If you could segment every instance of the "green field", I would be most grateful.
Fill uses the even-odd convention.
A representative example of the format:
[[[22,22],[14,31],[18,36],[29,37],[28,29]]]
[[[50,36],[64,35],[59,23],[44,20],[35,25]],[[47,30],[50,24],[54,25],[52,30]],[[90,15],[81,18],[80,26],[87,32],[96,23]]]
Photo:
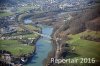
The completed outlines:
[[[29,4],[31,5],[22,6],[24,7],[20,7],[15,11],[18,13],[22,13],[30,10],[36,7],[36,6]]]
[[[0,50],[5,50],[11,52],[14,56],[27,55],[29,53],[30,53],[34,52],[35,46],[32,46],[23,44],[20,42],[16,40],[0,40]]]
[[[31,30],[35,31],[36,29],[36,31],[41,29],[38,27],[36,27],[32,25],[25,25],[25,27]]]
[[[14,40],[0,40],[0,50],[5,50],[11,52],[14,56],[27,55],[30,53],[34,52],[35,50],[35,46],[31,46],[31,45],[24,44],[20,41],[17,41],[20,39],[16,40],[18,39]],[[32,33],[28,33],[30,34],[24,34],[22,35],[23,37],[24,38],[20,40],[22,40],[25,39],[23,40],[28,39],[27,40],[29,39],[27,38],[32,38],[32,40],[36,40],[34,39],[38,38],[39,35]],[[33,30],[35,30],[39,31],[40,28],[29,25],[26,25],[26,28]],[[16,30],[18,31],[20,31],[18,32],[25,30],[20,27]],[[21,36],[19,35],[17,35],[17,33],[14,33],[16,34],[11,36]],[[30,40],[31,40],[31,39],[30,39]]]
[[[35,6],[29,5],[26,6],[17,8],[18,9],[14,12],[17,13],[23,13],[32,9],[36,7]],[[9,16],[15,14],[12,12],[8,12],[4,11],[3,13],[0,13],[0,17],[2,17]]]
[[[36,34],[27,34],[22,36],[25,36],[25,38],[37,38],[39,36]]]
[[[66,56],[66,58],[79,58],[77,59],[84,58],[95,58],[96,61],[100,61],[100,42],[91,41],[79,38],[82,36],[80,35],[90,35],[94,36],[92,35],[99,37],[100,37],[100,32],[92,31],[88,31],[90,32],[86,31],[81,33],[73,35],[71,34],[67,36],[71,38],[71,39],[66,42],[71,45],[70,46],[71,49],[74,47],[75,50],[73,52],[74,54]],[[78,65],[76,66],[81,66],[82,64]],[[67,47],[66,46],[66,48],[67,48]],[[79,60],[79,62],[80,62],[80,61]]]
[[[20,7],[22,8],[18,8],[17,11],[19,13],[23,13],[24,12],[32,9],[32,7]]]
[[[4,12],[2,13],[0,13],[0,17],[3,17],[12,15],[12,13]]]

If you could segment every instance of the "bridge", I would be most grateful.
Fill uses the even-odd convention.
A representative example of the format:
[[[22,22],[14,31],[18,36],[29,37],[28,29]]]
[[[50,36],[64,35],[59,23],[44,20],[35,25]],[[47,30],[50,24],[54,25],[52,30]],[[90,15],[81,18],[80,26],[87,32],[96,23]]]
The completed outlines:
[[[52,39],[50,36],[46,35],[33,31],[33,33],[37,34],[43,37],[45,37],[51,39]]]
[[[52,38],[48,35],[45,35],[37,32],[24,26],[23,24],[18,24],[20,27],[24,29],[30,31],[28,32],[32,32],[41,36],[44,37],[51,39],[54,39]]]

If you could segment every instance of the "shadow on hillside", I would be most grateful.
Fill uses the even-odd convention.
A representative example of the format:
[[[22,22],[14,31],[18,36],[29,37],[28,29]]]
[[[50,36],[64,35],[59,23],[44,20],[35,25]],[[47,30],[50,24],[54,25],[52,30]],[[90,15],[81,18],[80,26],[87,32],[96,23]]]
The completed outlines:
[[[70,58],[79,57],[81,55],[74,53],[65,51],[65,53],[64,51],[61,55],[61,57],[66,58]]]

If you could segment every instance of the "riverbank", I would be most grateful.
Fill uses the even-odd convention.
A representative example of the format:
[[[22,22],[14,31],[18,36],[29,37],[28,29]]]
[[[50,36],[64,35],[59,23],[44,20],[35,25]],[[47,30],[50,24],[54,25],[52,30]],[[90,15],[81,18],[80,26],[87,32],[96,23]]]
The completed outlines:
[[[26,65],[24,66],[34,66],[32,65],[37,66],[44,66],[43,62],[45,58],[49,57],[48,56],[48,53],[52,51],[52,47],[53,48],[51,44],[51,40],[47,37],[45,36],[44,36],[40,37],[40,38],[36,43],[36,48],[37,46],[36,53],[31,60],[30,63],[29,63]],[[42,24],[42,34],[44,34],[50,36],[51,36],[53,28],[49,26],[43,26]]]
[[[54,40],[48,40],[43,38],[43,42],[45,40],[46,42],[49,41],[50,43],[48,43],[49,44],[49,46],[47,46],[48,47],[50,46],[51,47],[52,44],[53,49],[51,50],[51,48],[50,49],[51,51],[49,51],[46,47],[45,49],[47,49],[48,51],[45,51],[46,52],[46,56],[49,56],[47,57],[47,60],[50,60],[50,58],[55,56],[55,51],[56,51],[56,45],[52,43],[54,43]],[[22,22],[21,24],[25,22],[23,22],[23,19],[24,18],[22,14],[22,17],[19,18],[19,20],[17,21]],[[27,31],[31,32],[33,30],[27,29]],[[50,27],[48,30],[45,30],[46,33],[47,33],[47,31],[49,31],[49,29],[51,29]],[[46,64],[46,62],[43,62],[44,64]],[[25,15],[26,16],[29,14]],[[49,21],[49,23],[51,22]],[[22,27],[22,25],[20,25]],[[52,30],[50,30],[51,32]],[[50,53],[48,54],[48,52]],[[23,27],[26,30],[25,28]],[[49,33],[47,34],[48,35]],[[37,39],[36,42],[37,42]],[[53,41],[51,42],[51,41]],[[22,19],[21,18],[22,18]],[[33,33],[34,33],[34,32]],[[44,34],[45,34],[45,33]],[[51,36],[51,35],[50,35]],[[41,42],[42,43],[42,42]],[[44,59],[45,59],[45,58]],[[48,61],[49,62],[49,61]]]
[[[6,36],[3,35],[1,38],[3,40],[0,40],[0,50],[3,50],[9,52],[9,53],[4,52],[6,53],[4,53],[0,52],[1,58],[0,56],[0,60],[4,59],[4,62],[10,61],[9,62],[8,64],[14,65],[18,64],[16,65],[21,64],[22,65],[27,63],[28,62],[28,58],[29,59],[34,55],[36,50],[36,46],[35,45],[37,41],[40,37],[40,36],[34,33],[32,33],[29,31],[26,32],[27,29],[25,29],[26,28],[30,29],[30,28],[33,30],[31,31],[36,31],[40,33],[41,33],[41,30],[38,28],[34,26],[34,27],[29,27],[31,26],[27,27],[26,25],[21,25],[20,27],[19,25],[20,29],[18,28],[17,31],[9,36],[9,34],[6,34]],[[9,59],[7,59],[8,57],[9,54]],[[26,27],[24,28],[23,29],[23,26]],[[4,55],[7,54],[7,56]]]
[[[57,47],[54,37],[54,33],[56,32],[55,29],[55,27],[51,36],[53,39],[51,39],[51,44],[53,48],[51,52],[49,52],[48,57],[44,59],[46,60],[43,61],[44,66],[50,66],[54,63],[51,63],[51,58],[55,58],[55,55]]]
[[[20,63],[20,64],[26,64],[29,58],[31,58],[35,54],[36,48],[35,44],[37,40],[39,39],[39,36],[32,42],[32,44],[29,45],[26,45],[26,44],[19,44],[19,42],[18,43],[15,43],[15,42],[18,42],[16,40],[0,40],[0,42],[2,42],[2,43],[0,43],[1,48],[0,48],[2,51],[0,51],[0,55],[1,55],[0,60],[3,60],[4,62],[8,62],[9,61],[10,63],[7,64],[12,64],[13,63],[13,64],[19,64]],[[8,44],[10,45],[8,46]],[[8,58],[9,55],[9,58]],[[8,43],[6,44],[6,43]],[[3,46],[5,46],[3,47]],[[20,51],[22,51],[20,52]],[[3,44],[2,43],[3,43]],[[10,43],[10,44],[9,43]],[[7,46],[6,45],[7,45]],[[13,48],[12,48],[13,47]],[[10,54],[9,53],[10,53]],[[4,57],[4,58],[3,58]]]

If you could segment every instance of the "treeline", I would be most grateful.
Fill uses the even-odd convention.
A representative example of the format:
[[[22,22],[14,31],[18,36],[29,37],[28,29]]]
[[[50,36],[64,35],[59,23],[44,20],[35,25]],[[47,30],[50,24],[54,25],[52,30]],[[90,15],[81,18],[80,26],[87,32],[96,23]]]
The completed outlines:
[[[86,25],[87,29],[88,29],[96,31],[100,31],[100,17],[96,18],[88,22],[87,23]]]
[[[96,6],[83,10],[80,12],[73,13],[71,14],[73,18],[68,22],[70,23],[65,25],[65,26],[66,31],[65,29],[66,33],[73,33],[71,34],[79,33],[87,29],[87,28],[92,28],[90,29],[97,30],[95,29],[99,30],[96,28],[99,28],[100,26],[97,24],[95,24],[91,23],[91,25],[89,21],[94,19],[100,16],[100,10],[99,6],[100,8],[99,4],[98,6]],[[67,26],[69,28],[66,29]],[[95,23],[95,22],[94,21],[94,23]],[[93,25],[94,25],[94,26],[93,27]],[[92,27],[90,27],[90,26],[91,26]]]

